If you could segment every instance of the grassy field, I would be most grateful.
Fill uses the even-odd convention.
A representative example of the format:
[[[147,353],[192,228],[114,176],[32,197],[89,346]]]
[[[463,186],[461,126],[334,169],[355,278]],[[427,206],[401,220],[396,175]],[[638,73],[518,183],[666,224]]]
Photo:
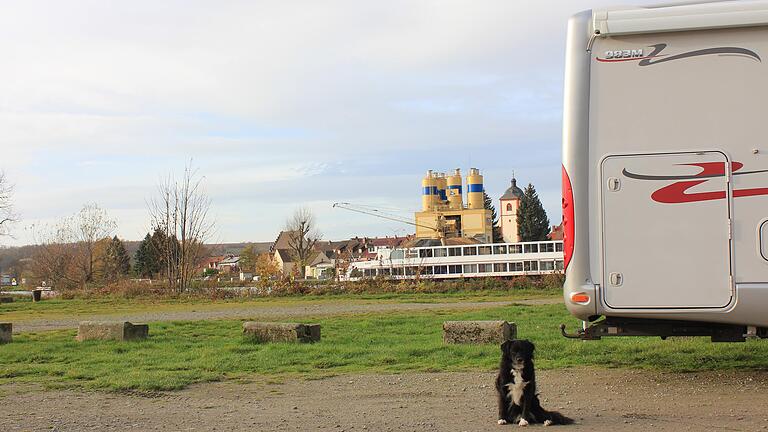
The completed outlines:
[[[57,331],[16,335],[13,343],[0,346],[0,383],[17,382],[35,382],[55,387],[66,386],[115,390],[132,390],[145,391],[179,389],[192,383],[215,380],[245,378],[254,374],[276,376],[297,375],[309,378],[352,372],[377,372],[493,370],[498,362],[498,346],[445,346],[441,340],[442,321],[461,319],[505,319],[519,323],[519,337],[532,339],[537,345],[537,366],[544,369],[580,366],[649,368],[672,371],[689,371],[715,369],[768,369],[768,343],[756,341],[738,344],[711,344],[707,338],[674,338],[664,341],[657,338],[621,338],[587,342],[563,339],[556,326],[563,321],[571,327],[578,325],[561,304],[537,306],[512,306],[473,312],[435,312],[324,317],[312,321],[322,323],[322,342],[309,345],[283,344],[256,344],[241,337],[241,321],[221,321],[152,323],[149,340],[137,342],[74,342],[75,331]]]
[[[426,303],[472,301],[508,301],[561,296],[561,289],[516,289],[510,290],[472,291],[434,294],[426,293],[400,294],[396,293],[282,297],[268,297],[260,298],[248,297],[214,300],[203,298],[157,299],[145,298],[129,299],[118,297],[108,297],[88,299],[56,299],[35,303],[29,299],[21,298],[13,303],[0,304],[0,322],[21,322],[38,319],[52,319],[75,318],[91,315],[116,315],[141,312],[177,311],[194,309],[198,311],[236,308],[285,306],[304,303],[335,302],[358,303],[387,302],[398,303],[411,302]]]

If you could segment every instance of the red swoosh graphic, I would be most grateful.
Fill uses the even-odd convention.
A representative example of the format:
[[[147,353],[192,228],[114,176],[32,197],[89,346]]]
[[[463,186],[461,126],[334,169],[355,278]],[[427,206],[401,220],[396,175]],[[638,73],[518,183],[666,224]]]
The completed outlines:
[[[654,201],[667,204],[695,202],[722,199],[726,197],[726,192],[722,191],[688,194],[684,193],[689,189],[695,186],[706,182],[708,180],[702,180],[698,181],[689,181],[677,182],[653,192],[651,197]]]
[[[726,191],[719,191],[695,193],[685,193],[688,189],[708,181],[709,179],[701,180],[680,181],[659,189],[652,193],[651,198],[655,201],[661,203],[670,204],[696,202],[722,199],[726,198]],[[704,163],[681,164],[683,165],[700,167],[703,170],[695,175],[697,176],[720,176],[725,175],[725,170],[726,164],[722,162],[708,162]],[[733,190],[733,197],[741,197],[763,195],[768,195],[768,188],[754,188],[750,189]],[[742,168],[743,164],[739,162],[732,162],[732,170],[735,172]]]

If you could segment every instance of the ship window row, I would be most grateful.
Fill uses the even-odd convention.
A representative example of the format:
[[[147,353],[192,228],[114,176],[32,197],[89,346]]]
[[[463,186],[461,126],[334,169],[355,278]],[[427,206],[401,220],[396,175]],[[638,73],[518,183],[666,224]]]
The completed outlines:
[[[563,270],[563,260],[527,260],[507,263],[490,263],[468,264],[413,266],[409,266],[374,269],[364,269],[361,274],[366,277],[385,276],[405,276],[428,275],[452,275],[486,273],[527,272]]]
[[[391,252],[391,259],[416,258],[422,258],[464,256],[490,255],[505,254],[530,253],[563,252],[563,242],[542,242],[540,243],[512,244],[470,246],[456,247],[444,247],[409,249],[397,249]]]

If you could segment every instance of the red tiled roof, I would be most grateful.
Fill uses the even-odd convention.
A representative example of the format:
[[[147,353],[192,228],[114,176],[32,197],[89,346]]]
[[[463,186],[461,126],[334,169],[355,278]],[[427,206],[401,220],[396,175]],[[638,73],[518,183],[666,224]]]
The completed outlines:
[[[551,231],[548,235],[549,240],[563,240],[563,235],[564,237],[562,224],[558,225],[556,225],[552,226]]]

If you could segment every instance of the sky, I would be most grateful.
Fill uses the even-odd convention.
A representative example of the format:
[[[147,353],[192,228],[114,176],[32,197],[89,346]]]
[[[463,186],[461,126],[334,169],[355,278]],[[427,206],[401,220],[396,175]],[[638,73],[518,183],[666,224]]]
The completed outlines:
[[[483,1],[138,1],[122,2],[25,0],[0,3],[0,37],[3,41],[0,74],[0,167],[14,186],[13,204],[20,218],[0,245],[32,244],[32,224],[52,224],[89,203],[96,203],[118,222],[116,234],[129,241],[143,238],[150,226],[147,203],[155,194],[158,181],[170,174],[180,175],[190,161],[202,177],[216,227],[212,242],[272,241],[298,207],[310,208],[325,239],[412,234],[412,226],[332,208],[334,201],[390,208],[407,218],[420,208],[420,182],[426,171],[479,168],[484,176],[486,192],[497,202],[514,173],[519,185],[534,184],[552,223],[560,223],[560,154],[565,30],[568,17],[581,10],[619,4],[623,0]]]

